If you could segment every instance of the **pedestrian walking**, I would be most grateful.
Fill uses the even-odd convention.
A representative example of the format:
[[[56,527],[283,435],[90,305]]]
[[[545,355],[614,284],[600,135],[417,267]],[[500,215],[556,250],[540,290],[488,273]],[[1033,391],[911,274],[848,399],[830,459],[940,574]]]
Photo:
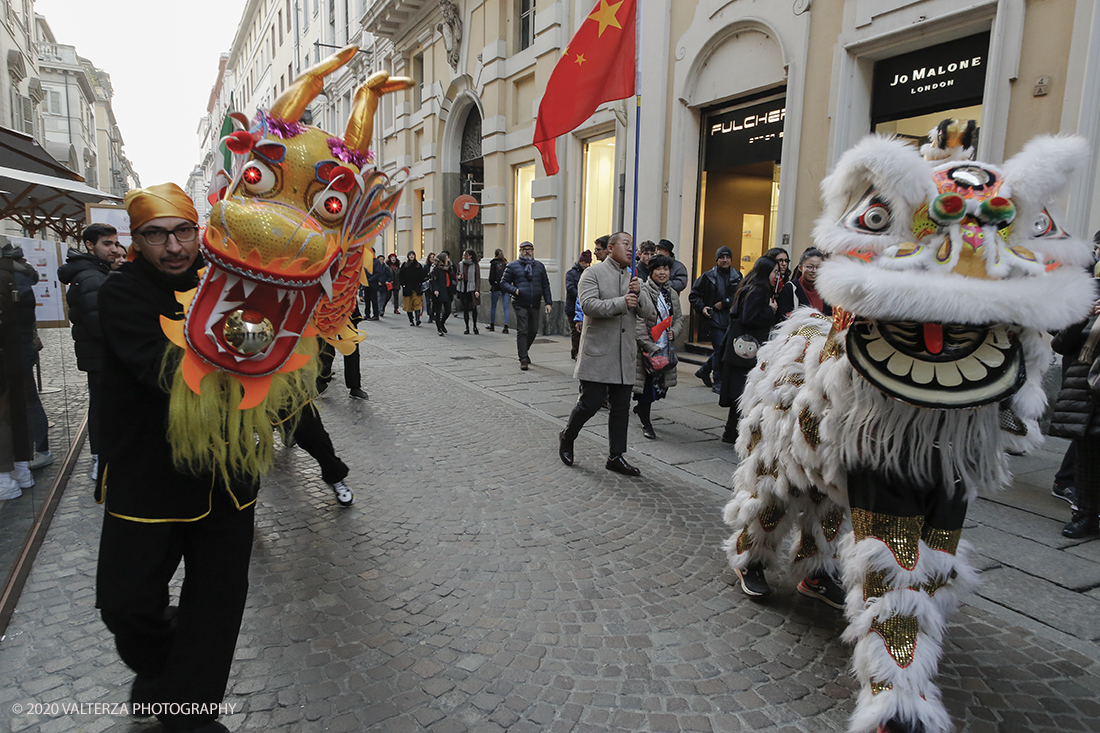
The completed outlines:
[[[644,283],[639,296],[639,300],[648,300],[651,306],[647,315],[637,316],[636,335],[638,350],[636,377],[634,387],[635,412],[642,424],[644,436],[650,440],[657,437],[651,421],[651,409],[654,402],[665,397],[667,391],[676,385],[677,375],[675,365],[655,370],[645,357],[653,353],[674,354],[674,342],[677,335],[681,333],[683,320],[679,297],[669,283],[673,261],[662,255],[656,255],[649,260],[649,277]]]
[[[509,334],[509,296],[499,287],[509,260],[504,255],[503,250],[498,248],[495,252],[495,256],[490,262],[488,279],[490,287],[491,304],[490,309],[490,322],[487,326],[487,330],[491,331],[495,330],[496,311],[498,300],[503,304],[503,326],[502,333]]]
[[[427,317],[427,322],[434,323],[435,301],[430,281],[431,272],[435,264],[436,256],[434,252],[429,252],[426,256],[424,266],[425,279],[422,287],[423,297],[423,312]]]
[[[445,250],[437,256],[429,278],[433,295],[433,302],[435,307],[434,318],[439,336],[447,335],[446,320],[451,315],[452,299],[452,290],[454,286],[455,271],[453,266],[450,262],[448,254]]]
[[[581,274],[592,264],[592,254],[588,249],[581,253],[576,262],[566,274],[565,280],[566,284],[566,314],[574,313],[577,300],[577,287]],[[580,339],[580,328],[573,328],[571,332],[571,358],[576,360]]]
[[[411,325],[421,326],[422,295],[426,278],[426,272],[424,266],[417,260],[415,251],[410,250],[407,254],[407,259],[400,267],[398,278],[403,298],[403,306]]]
[[[609,238],[607,259],[585,271],[579,280],[578,297],[585,316],[580,349],[574,375],[580,382],[580,397],[559,437],[559,457],[568,467],[574,464],[574,442],[583,426],[607,402],[610,407],[608,426],[609,453],[605,466],[608,470],[630,476],[640,475],[640,470],[626,461],[630,398],[635,384],[638,349],[636,338],[638,318],[646,318],[651,314],[652,300],[638,297],[643,283],[630,272],[633,260],[631,234],[620,231]]]
[[[480,270],[477,253],[474,249],[468,249],[463,252],[462,259],[457,268],[457,287],[459,304],[463,311],[465,327],[464,334],[469,336],[471,328],[471,319],[473,323],[473,333],[478,335],[477,314],[477,308],[480,304]]]
[[[552,299],[548,276],[544,265],[534,258],[534,244],[526,240],[520,246],[520,258],[508,264],[501,282],[501,289],[513,297],[517,321],[517,352],[520,364],[520,369],[526,371],[530,365],[529,351],[537,336],[540,318],[539,305],[544,301],[545,313],[550,314],[552,306]]]
[[[748,275],[741,282],[733,299],[731,319],[723,345],[721,388],[719,404],[729,410],[722,441],[731,444],[736,442],[739,416],[738,405],[749,372],[757,363],[756,357],[759,347],[768,340],[772,328],[782,319],[775,296],[776,285],[781,282],[778,263],[767,257],[759,257]]]
[[[399,314],[399,301],[401,296],[399,275],[400,273],[400,263],[396,253],[391,253],[387,258],[387,265],[390,271],[389,292],[389,297],[392,301],[394,314]]]
[[[713,351],[701,368],[693,374],[708,387],[720,391],[720,387],[715,389],[715,382],[721,381],[721,361],[725,335],[730,322],[730,304],[742,278],[740,272],[732,267],[732,249],[724,246],[717,249],[715,267],[701,275],[693,284],[689,297],[690,305],[706,319]]]

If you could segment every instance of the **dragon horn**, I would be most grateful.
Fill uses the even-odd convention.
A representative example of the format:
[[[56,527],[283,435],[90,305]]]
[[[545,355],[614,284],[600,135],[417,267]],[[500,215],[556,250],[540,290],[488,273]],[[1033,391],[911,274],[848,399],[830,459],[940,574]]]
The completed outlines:
[[[386,93],[411,88],[415,83],[413,79],[405,77],[390,77],[388,72],[380,71],[370,76],[364,84],[358,88],[347,126],[344,141],[346,147],[364,154],[368,152],[373,134],[374,117],[381,97]]]
[[[293,122],[298,121],[310,102],[323,90],[324,78],[351,60],[358,51],[358,47],[354,44],[346,46],[331,56],[302,73],[276,100],[269,111],[270,116]]]

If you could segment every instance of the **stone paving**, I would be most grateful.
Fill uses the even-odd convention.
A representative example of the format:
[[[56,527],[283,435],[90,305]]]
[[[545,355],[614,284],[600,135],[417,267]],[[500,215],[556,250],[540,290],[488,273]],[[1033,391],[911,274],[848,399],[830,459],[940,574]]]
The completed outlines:
[[[456,320],[446,339],[392,315],[367,327],[361,362],[370,402],[350,401],[337,378],[324,399],[324,420],[352,473],[356,505],[339,508],[311,459],[299,449],[283,450],[261,494],[248,604],[226,702],[236,710],[222,719],[234,731],[843,731],[855,697],[839,612],[797,594],[787,582],[768,603],[752,602],[736,588],[719,546],[728,532],[720,520],[734,455],[719,439],[725,412],[682,364],[679,385],[654,409],[659,440],[646,442],[632,425],[630,457],[644,472],[633,480],[603,470],[607,430],[597,415],[577,442],[577,466],[566,469],[556,456],[556,435],[576,396],[566,338],[543,338],[534,345],[530,372],[518,371],[513,338],[490,332],[465,338]],[[948,708],[965,732],[1100,730],[1100,667],[1097,663],[1100,543],[1064,543],[1057,532],[1068,510],[1048,493],[1061,445],[1047,451],[1018,461],[1021,479],[996,502],[983,500],[971,510],[969,538],[977,545],[985,586],[952,620],[940,678]],[[0,731],[154,731],[160,728],[88,706],[126,701],[130,679],[94,609],[94,572],[100,510],[92,501],[86,454],[70,483],[0,649]]]

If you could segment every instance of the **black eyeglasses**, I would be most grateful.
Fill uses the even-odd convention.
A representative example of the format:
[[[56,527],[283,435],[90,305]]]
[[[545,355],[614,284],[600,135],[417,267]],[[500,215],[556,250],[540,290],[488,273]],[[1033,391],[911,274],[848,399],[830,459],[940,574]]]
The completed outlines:
[[[136,232],[142,236],[146,243],[152,246],[164,246],[167,242],[168,236],[173,235],[179,243],[183,244],[192,242],[196,239],[199,228],[195,225],[184,225],[171,230],[159,228],[153,228],[138,232]]]

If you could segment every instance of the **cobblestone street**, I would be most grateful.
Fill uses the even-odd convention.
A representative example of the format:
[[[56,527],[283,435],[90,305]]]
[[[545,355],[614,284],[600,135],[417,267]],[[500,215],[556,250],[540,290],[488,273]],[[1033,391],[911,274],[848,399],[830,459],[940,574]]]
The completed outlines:
[[[721,520],[735,453],[719,440],[726,412],[682,363],[679,386],[653,408],[658,441],[646,441],[632,421],[629,459],[644,471],[635,480],[606,471],[606,412],[594,418],[577,443],[577,466],[567,469],[556,456],[557,434],[577,395],[567,337],[538,339],[528,373],[517,369],[514,335],[463,336],[456,319],[447,338],[392,314],[363,326],[369,337],[360,349],[367,403],[348,399],[339,360],[321,413],[338,451],[349,465],[357,502],[347,510],[337,504],[311,458],[299,449],[282,449],[260,495],[248,603],[226,701],[235,711],[221,720],[234,731],[804,731],[843,731],[855,697],[841,613],[796,593],[793,584],[775,577],[776,595],[765,603],[752,602],[736,585],[719,545],[728,533]],[[1049,495],[1049,482],[1064,443],[1050,449],[1016,463],[1022,477],[1000,502],[982,501],[972,508],[968,537],[976,546],[985,586],[951,621],[940,678],[949,710],[963,732],[1100,731],[1100,593],[1100,541],[1072,544],[1057,533],[1069,510]],[[131,679],[93,605],[100,508],[93,503],[86,447],[0,647],[0,731],[157,731],[157,724],[112,714],[34,714],[34,704],[125,703]]]

